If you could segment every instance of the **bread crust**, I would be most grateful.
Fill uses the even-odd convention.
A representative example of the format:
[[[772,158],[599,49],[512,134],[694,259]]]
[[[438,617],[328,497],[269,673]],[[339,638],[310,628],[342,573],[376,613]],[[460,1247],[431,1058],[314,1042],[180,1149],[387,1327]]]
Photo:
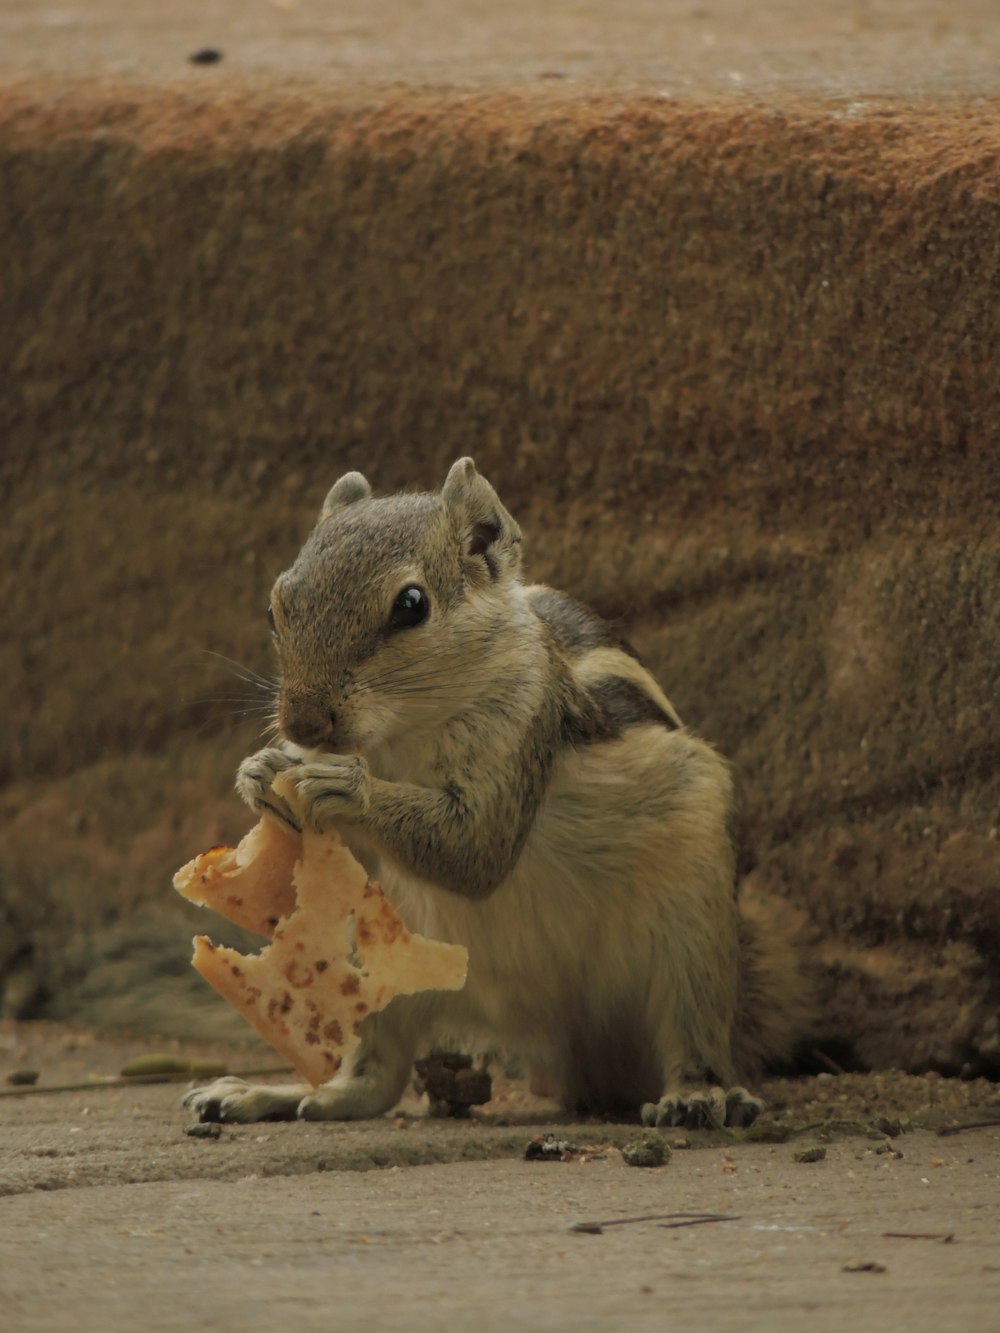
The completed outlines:
[[[205,934],[195,937],[192,965],[314,1088],[335,1076],[360,1043],[361,1024],[368,1014],[383,1009],[395,995],[431,990],[458,990],[466,983],[467,949],[412,934],[335,832],[296,834],[265,815],[235,849],[217,847],[188,863],[175,877],[175,887],[188,899],[218,911],[231,920],[272,939],[256,956],[214,944]]]

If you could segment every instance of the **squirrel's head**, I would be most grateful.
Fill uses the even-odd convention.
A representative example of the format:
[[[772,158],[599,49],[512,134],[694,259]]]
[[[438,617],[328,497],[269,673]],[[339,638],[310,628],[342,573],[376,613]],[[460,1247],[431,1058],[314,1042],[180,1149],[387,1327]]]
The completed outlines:
[[[470,458],[454,463],[439,494],[404,494],[377,499],[361,473],[348,472],[329,491],[316,526],[292,567],[276,579],[268,615],[282,667],[278,717],[281,735],[304,748],[340,752],[371,748],[396,735],[430,730],[474,702],[478,684],[509,621],[512,589],[519,581],[521,532]]]

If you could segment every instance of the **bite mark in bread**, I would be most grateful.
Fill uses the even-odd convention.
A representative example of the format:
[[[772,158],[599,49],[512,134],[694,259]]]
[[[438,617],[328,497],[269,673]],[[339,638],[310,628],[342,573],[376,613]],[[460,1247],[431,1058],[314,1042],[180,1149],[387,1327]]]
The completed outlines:
[[[384,1008],[396,994],[459,989],[465,984],[468,956],[465,948],[411,934],[377,884],[371,882],[336,832],[318,834],[308,829],[300,836],[266,815],[235,849],[215,848],[188,863],[173,880],[181,894],[272,940],[258,955],[246,955],[196,936],[193,966],[247,1021],[315,1087],[335,1076],[360,1042],[360,1023],[370,1013]]]

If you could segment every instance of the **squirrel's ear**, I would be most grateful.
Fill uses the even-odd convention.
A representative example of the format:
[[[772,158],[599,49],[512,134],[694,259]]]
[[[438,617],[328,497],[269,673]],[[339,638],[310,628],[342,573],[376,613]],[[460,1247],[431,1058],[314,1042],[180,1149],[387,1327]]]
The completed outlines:
[[[517,574],[520,567],[521,530],[501,503],[494,489],[477,471],[473,459],[466,457],[457,461],[450,469],[442,490],[442,500],[462,536],[466,555],[480,570],[484,565],[492,582],[503,574]]]
[[[320,518],[322,520],[327,518],[338,509],[370,497],[372,493],[370,484],[360,472],[353,471],[345,474],[337,481],[328,493],[322,507]]]

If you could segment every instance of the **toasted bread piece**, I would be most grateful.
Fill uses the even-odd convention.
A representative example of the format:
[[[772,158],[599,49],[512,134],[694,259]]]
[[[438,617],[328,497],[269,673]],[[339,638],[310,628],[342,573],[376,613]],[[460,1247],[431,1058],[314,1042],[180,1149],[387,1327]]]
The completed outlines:
[[[198,905],[209,907],[236,924],[258,934],[271,937],[281,917],[289,915],[295,909],[294,867],[302,852],[301,836],[279,820],[266,815],[245,835],[236,848],[217,846],[195,857],[174,875],[173,884],[180,894]]]
[[[266,815],[236,849],[213,849],[180,870],[174,884],[183,895],[273,939],[258,955],[244,955],[196,936],[193,966],[243,1017],[315,1087],[334,1076],[359,1043],[360,1023],[368,1013],[384,1008],[395,995],[432,989],[457,990],[465,984],[468,956],[465,948],[411,935],[377,884],[373,884],[336,833],[318,834],[308,830],[300,837]]]

